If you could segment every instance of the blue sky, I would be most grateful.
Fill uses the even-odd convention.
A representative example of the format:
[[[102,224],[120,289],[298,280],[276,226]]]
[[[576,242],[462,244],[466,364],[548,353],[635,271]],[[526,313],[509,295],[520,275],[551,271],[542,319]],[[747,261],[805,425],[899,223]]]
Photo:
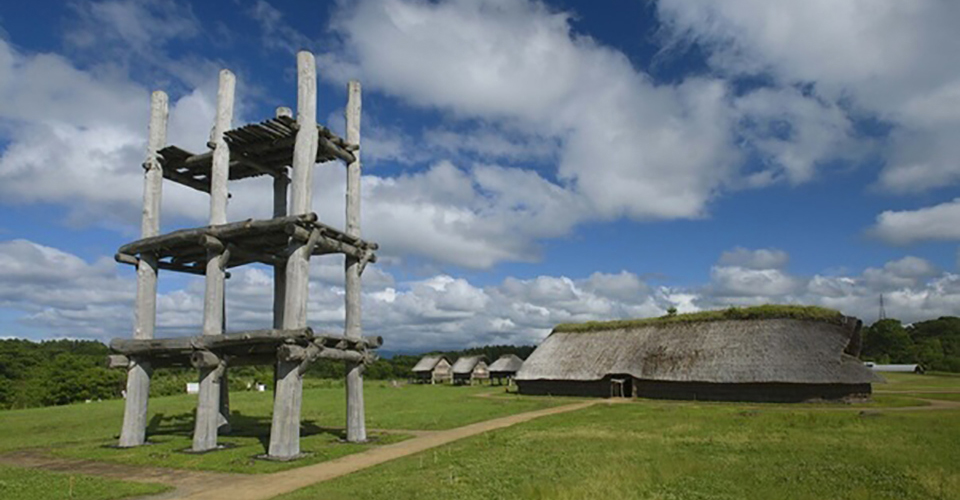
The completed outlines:
[[[295,106],[295,51],[308,48],[318,56],[319,118],[335,130],[341,129],[346,80],[357,78],[363,83],[364,236],[381,244],[381,262],[365,274],[365,329],[386,336],[393,350],[539,341],[557,322],[658,315],[673,305],[682,311],[770,302],[826,305],[872,321],[883,293],[889,314],[910,321],[960,313],[958,262],[960,155],[960,38],[954,33],[960,8],[949,2],[630,1],[586,2],[363,0],[355,2],[188,2],[167,0],[9,3],[0,6],[0,336],[98,338],[130,335],[134,274],[111,260],[117,247],[138,236],[143,152],[151,89],[165,89],[171,97],[170,143],[201,152],[212,122],[218,69],[228,67],[239,77],[236,123],[263,120],[277,105]],[[157,324],[162,335],[195,334],[202,314],[202,280],[163,273]],[[228,285],[228,329],[269,325],[270,275],[263,267],[236,270]],[[310,323],[335,331],[342,320],[341,262],[332,257],[313,262]],[[207,217],[205,196],[178,186],[166,186],[162,222],[164,230],[202,225]],[[343,223],[343,166],[317,165],[315,211],[332,225]],[[230,219],[269,216],[269,188],[256,180],[231,185]]]

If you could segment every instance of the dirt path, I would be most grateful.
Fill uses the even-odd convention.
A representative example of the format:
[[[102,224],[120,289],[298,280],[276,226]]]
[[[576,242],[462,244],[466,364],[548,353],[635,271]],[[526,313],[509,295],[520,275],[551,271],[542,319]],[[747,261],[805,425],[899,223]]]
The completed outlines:
[[[213,500],[226,498],[232,500],[253,500],[268,499],[281,494],[290,492],[315,483],[335,478],[398,458],[420,452],[471,436],[529,421],[540,417],[578,410],[607,401],[594,400],[513,415],[468,425],[450,430],[440,431],[325,462],[263,476],[247,476],[216,488],[212,488],[179,497],[188,500]]]

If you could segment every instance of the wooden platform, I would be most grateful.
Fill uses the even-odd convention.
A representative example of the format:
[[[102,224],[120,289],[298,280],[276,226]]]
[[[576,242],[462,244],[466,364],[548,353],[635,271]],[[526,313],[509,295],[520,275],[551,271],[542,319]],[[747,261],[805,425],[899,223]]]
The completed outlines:
[[[115,368],[128,366],[132,358],[149,360],[153,367],[189,367],[218,362],[222,359],[231,366],[250,365],[272,365],[279,358],[310,361],[321,358],[367,362],[376,359],[371,351],[382,345],[382,337],[349,338],[340,335],[316,334],[309,328],[287,330],[277,329],[255,330],[217,335],[205,335],[158,339],[113,339],[110,343],[110,349],[118,354],[108,357],[108,365]]]
[[[312,243],[311,255],[342,253],[356,258],[364,263],[376,262],[375,251],[378,245],[347,234],[342,231],[318,222],[316,214],[310,214],[262,220],[250,219],[240,222],[180,230],[165,234],[138,240],[122,246],[115,255],[118,262],[136,265],[141,254],[150,252],[158,255],[158,268],[194,274],[204,274],[208,247],[220,246],[228,253],[226,267],[230,268],[255,262],[271,265],[282,265],[286,263],[290,239],[295,238]]]
[[[236,180],[264,175],[285,176],[287,166],[292,164],[294,145],[299,126],[293,118],[282,116],[259,123],[251,124],[223,133],[230,150],[229,180]],[[208,193],[210,192],[210,179],[212,164],[212,152],[195,154],[173,145],[161,149],[158,153],[163,172],[163,177],[183,185]],[[340,159],[349,164],[355,160],[353,152],[358,148],[348,143],[325,127],[317,125],[319,141],[315,161],[319,163]]]

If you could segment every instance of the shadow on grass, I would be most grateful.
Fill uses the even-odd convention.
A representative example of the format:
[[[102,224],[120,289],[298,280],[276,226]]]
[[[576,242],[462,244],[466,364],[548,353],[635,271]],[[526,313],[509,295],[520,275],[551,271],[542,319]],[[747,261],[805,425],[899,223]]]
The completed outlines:
[[[159,412],[152,417],[147,427],[147,436],[174,436],[191,437],[194,431],[195,411],[167,415]],[[271,421],[270,417],[244,415],[235,410],[231,415],[230,419],[231,431],[222,435],[227,436],[257,438],[263,447],[265,454],[269,448]],[[315,435],[326,434],[340,440],[345,439],[346,434],[344,429],[318,426],[314,420],[301,420],[300,434],[301,438]]]

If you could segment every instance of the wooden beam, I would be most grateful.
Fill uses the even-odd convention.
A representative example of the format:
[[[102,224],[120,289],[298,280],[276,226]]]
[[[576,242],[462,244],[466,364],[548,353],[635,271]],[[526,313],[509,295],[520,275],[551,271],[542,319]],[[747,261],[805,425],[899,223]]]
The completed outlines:
[[[286,330],[278,329],[271,329],[255,330],[217,335],[204,335],[189,337],[177,337],[171,338],[138,340],[134,339],[113,339],[108,346],[115,352],[130,356],[147,356],[172,351],[217,350],[236,346],[249,345],[258,343],[271,344],[277,344],[289,341],[300,342],[305,342],[314,338],[313,330],[308,327]]]
[[[118,252],[133,255],[149,252],[197,241],[200,236],[209,235],[224,240],[243,235],[260,233],[273,230],[282,231],[289,223],[306,223],[316,221],[317,216],[313,213],[263,220],[248,219],[244,221],[214,226],[179,230],[163,235],[144,238],[121,246]]]
[[[180,184],[202,192],[208,194],[210,193],[210,188],[209,184],[173,170],[164,170],[163,177]]]

